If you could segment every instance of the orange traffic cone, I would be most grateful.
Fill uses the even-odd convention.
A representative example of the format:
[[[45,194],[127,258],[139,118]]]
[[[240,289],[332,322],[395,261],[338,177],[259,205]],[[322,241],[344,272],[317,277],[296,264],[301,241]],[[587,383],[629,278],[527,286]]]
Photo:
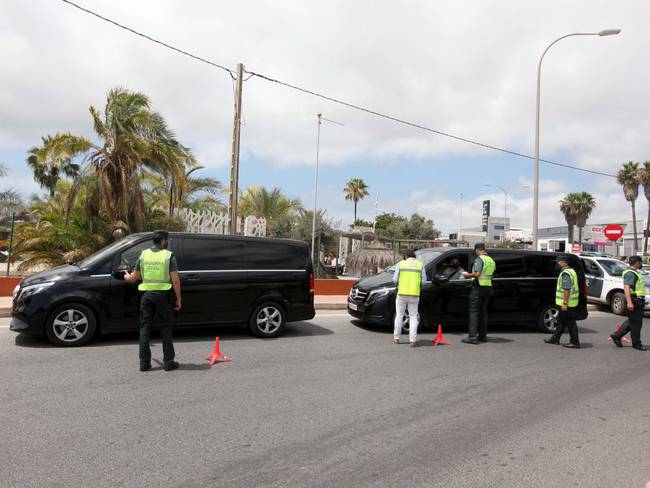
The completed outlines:
[[[216,337],[216,339],[213,353],[207,356],[205,360],[209,360],[211,366],[215,364],[221,358],[224,362],[228,362],[232,361],[232,358],[221,353],[220,350],[220,344],[219,337]]]
[[[447,345],[451,345],[451,342],[450,342],[443,337],[441,324],[439,324],[438,327],[437,335],[435,339],[433,339],[434,346],[436,346],[440,344]]]
[[[630,344],[631,342],[627,337],[623,337],[622,340],[623,344],[624,343]],[[616,326],[616,333],[619,333],[620,331],[621,326],[622,325],[618,324]],[[611,337],[608,337],[608,341],[610,342],[612,341]]]

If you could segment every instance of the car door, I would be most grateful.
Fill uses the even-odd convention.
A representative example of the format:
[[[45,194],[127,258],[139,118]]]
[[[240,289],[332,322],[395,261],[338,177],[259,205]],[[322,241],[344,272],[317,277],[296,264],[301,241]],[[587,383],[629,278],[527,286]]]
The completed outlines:
[[[247,273],[245,269],[244,242],[240,237],[210,236],[200,235],[192,236],[184,235],[181,241],[181,248],[178,254],[178,263],[183,300],[183,310],[179,317],[179,322],[188,325],[241,322],[247,318],[249,312],[246,306],[244,293],[247,285]]]
[[[464,278],[462,274],[455,276],[448,280],[438,281],[435,277],[443,275],[448,262],[455,257],[459,259],[462,267],[466,272],[469,268],[469,251],[461,251],[457,253],[447,253],[431,265],[427,273],[432,282],[422,288],[421,297],[422,304],[421,309],[428,323],[433,322],[434,327],[439,323],[466,323],[469,315],[468,306],[472,280]]]
[[[583,264],[587,283],[588,297],[592,299],[603,301],[604,273],[598,264],[593,260],[586,258],[581,259]]]
[[[496,266],[495,272],[493,278],[493,294],[490,300],[489,311],[489,320],[496,323],[503,322],[519,322],[524,318],[521,313],[525,311],[523,304],[525,301],[525,297],[522,286],[526,281],[525,275],[524,254],[519,252],[496,252],[488,254],[494,259]]]
[[[129,330],[138,328],[139,320],[139,315],[140,293],[138,290],[139,283],[130,283],[111,276],[111,313],[109,321],[111,328],[115,330]],[[112,265],[114,270],[119,266],[127,266],[130,271],[134,271],[134,267],[143,250],[153,247],[152,239],[148,237],[135,242],[115,255]],[[174,253],[176,248],[176,239],[170,239],[169,249]]]

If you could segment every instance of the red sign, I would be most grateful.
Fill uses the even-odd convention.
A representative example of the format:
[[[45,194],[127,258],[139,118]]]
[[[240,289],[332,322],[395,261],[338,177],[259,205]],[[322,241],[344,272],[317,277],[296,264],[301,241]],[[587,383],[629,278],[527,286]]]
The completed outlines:
[[[577,244],[573,244],[575,245],[572,245],[572,253],[579,253],[581,250],[581,246]]]
[[[617,224],[610,224],[605,227],[603,233],[608,239],[612,241],[616,241],[622,237],[624,232],[623,227]]]

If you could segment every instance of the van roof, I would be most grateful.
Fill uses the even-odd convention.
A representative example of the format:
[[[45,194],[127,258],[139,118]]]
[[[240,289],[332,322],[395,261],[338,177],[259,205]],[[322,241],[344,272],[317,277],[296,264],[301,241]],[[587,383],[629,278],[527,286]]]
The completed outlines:
[[[236,240],[280,243],[297,246],[304,246],[308,245],[304,241],[293,239],[270,237],[257,237],[247,236],[201,233],[179,232],[170,231],[169,233],[170,237],[197,237],[216,238],[230,240]],[[143,232],[130,234],[126,238],[138,238],[148,236],[153,237],[153,232]]]
[[[545,251],[519,250],[514,249],[488,248],[486,250],[488,254],[523,254],[532,255],[551,256],[555,257],[559,255],[564,255],[568,253]],[[431,251],[445,253],[451,253],[463,251],[470,252],[474,252],[473,248],[463,247],[447,247],[443,248],[439,247],[435,247],[431,248],[421,248],[417,251]],[[577,258],[579,256],[573,255]]]

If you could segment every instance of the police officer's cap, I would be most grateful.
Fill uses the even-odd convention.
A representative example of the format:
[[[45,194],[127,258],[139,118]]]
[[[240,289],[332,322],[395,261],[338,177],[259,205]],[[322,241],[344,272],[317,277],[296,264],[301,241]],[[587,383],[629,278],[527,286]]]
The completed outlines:
[[[153,234],[153,241],[155,242],[159,242],[163,240],[167,240],[169,237],[169,233],[165,230],[155,230]]]
[[[570,261],[570,255],[568,254],[558,254],[555,261],[558,262],[563,261],[569,263]]]

